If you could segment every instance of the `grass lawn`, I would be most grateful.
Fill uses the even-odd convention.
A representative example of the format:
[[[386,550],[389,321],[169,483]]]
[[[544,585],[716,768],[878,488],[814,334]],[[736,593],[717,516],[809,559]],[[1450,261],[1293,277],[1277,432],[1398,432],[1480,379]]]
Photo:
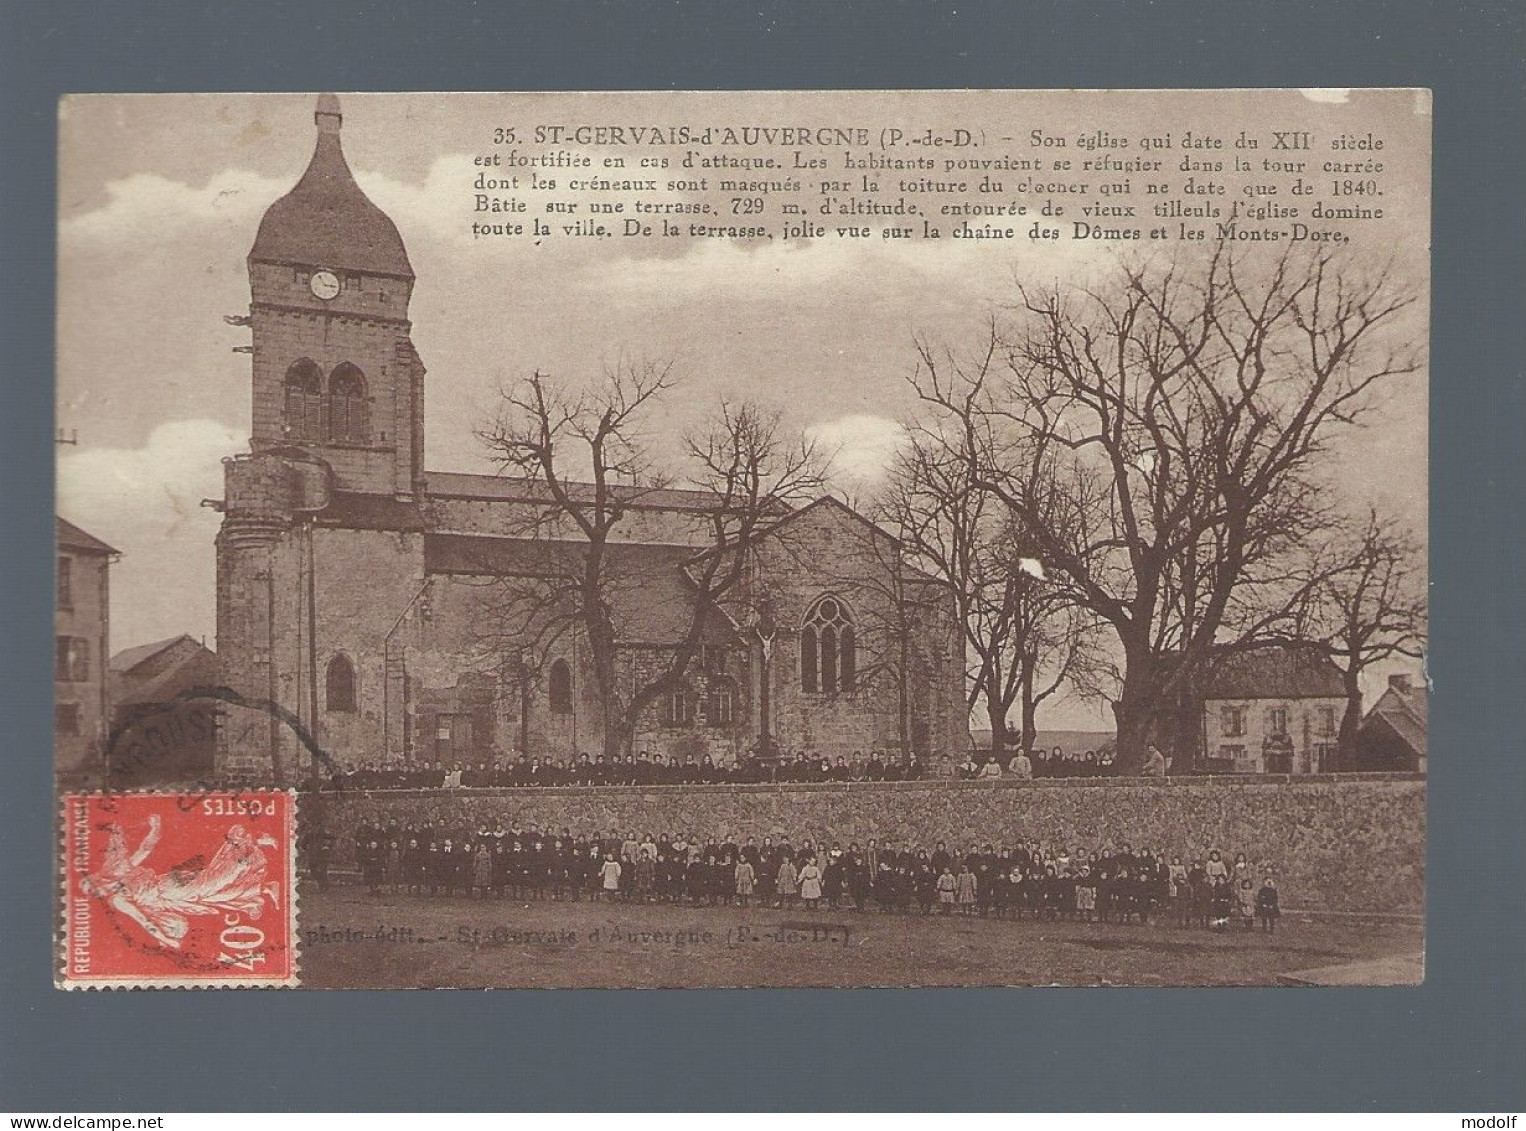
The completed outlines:
[[[316,987],[465,988],[631,987],[1109,985],[1265,985],[1296,971],[1417,953],[1423,948],[1422,924],[1283,916],[1275,935],[1237,930],[1226,933],[1159,925],[988,920],[840,912],[628,904],[491,901],[411,895],[370,896],[361,887],[336,885],[326,893],[304,883],[300,907],[303,985]]]

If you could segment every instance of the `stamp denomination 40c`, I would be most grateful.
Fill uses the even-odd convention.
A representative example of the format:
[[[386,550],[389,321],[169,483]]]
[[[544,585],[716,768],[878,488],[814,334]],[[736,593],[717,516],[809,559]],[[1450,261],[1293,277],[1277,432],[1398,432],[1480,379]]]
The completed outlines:
[[[298,984],[294,796],[286,791],[69,794],[63,798],[63,918],[57,983],[65,989],[93,987],[290,986]]]

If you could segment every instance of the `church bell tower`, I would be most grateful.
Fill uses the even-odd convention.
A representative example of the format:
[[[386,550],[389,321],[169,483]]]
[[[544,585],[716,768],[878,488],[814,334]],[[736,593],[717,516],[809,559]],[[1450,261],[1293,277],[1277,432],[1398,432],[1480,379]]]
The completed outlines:
[[[334,490],[412,498],[418,491],[423,468],[423,368],[410,341],[409,303],[415,276],[396,224],[361,191],[348,165],[341,144],[342,115],[337,97],[325,93],[316,101],[316,144],[306,171],[296,185],[265,212],[248,259],[253,367],[253,451],[298,447],[332,467]]]
[[[298,737],[322,732],[319,686],[319,574],[331,568],[321,527],[344,526],[346,515],[413,510],[423,489],[423,366],[411,342],[408,314],[414,274],[396,225],[358,187],[341,148],[342,115],[337,97],[326,93],[316,101],[316,140],[308,167],[294,187],[266,210],[247,259],[252,301],[246,323],[252,332],[252,433],[248,452],[224,459],[223,521],[217,538],[217,611],[220,682],[235,695],[218,729],[218,772],[280,783],[294,780],[309,770],[312,757]]]

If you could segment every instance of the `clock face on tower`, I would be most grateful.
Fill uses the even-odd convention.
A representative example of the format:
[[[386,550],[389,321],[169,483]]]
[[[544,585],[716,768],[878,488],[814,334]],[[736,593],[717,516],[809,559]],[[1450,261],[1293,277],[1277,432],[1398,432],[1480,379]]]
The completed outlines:
[[[332,300],[340,293],[340,284],[336,275],[332,271],[322,270],[314,273],[310,281],[310,287],[313,294],[318,298],[325,301]]]

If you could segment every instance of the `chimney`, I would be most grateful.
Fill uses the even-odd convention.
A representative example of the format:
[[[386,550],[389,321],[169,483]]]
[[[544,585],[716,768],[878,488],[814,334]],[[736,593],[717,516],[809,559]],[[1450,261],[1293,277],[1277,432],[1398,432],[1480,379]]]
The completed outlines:
[[[1401,673],[1390,674],[1388,681],[1388,685],[1391,690],[1406,694],[1412,690],[1411,683],[1411,678],[1409,674]]]

